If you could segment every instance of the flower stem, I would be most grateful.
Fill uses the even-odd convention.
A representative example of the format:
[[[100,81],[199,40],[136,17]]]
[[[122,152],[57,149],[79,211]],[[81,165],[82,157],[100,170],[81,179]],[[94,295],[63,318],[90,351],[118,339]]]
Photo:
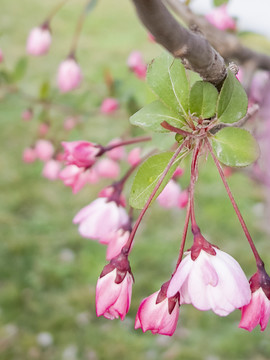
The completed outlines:
[[[176,266],[174,271],[172,275],[172,277],[175,273],[181,261],[183,256],[184,250],[187,234],[189,224],[190,216],[190,189],[189,192],[189,198],[186,215],[184,226],[183,234],[182,237],[181,244],[179,252],[179,254]]]
[[[195,236],[200,231],[195,218],[194,201],[194,191],[195,183],[197,179],[197,161],[201,146],[201,141],[197,141],[197,143],[193,151],[193,155],[191,165],[191,172],[190,191],[190,208],[191,226],[192,232]]]
[[[62,1],[53,8],[47,17],[44,23],[48,25],[51,21],[54,16],[65,4],[68,0],[64,0]]]
[[[187,141],[184,141],[178,148],[170,160],[158,181],[155,187],[147,201],[145,205],[141,211],[139,216],[133,228],[128,241],[125,246],[122,250],[123,253],[128,254],[130,250],[132,243],[138,228],[143,218],[153,199],[161,185],[163,181],[170,169],[176,159],[180,153],[186,145]]]
[[[257,267],[261,267],[263,263],[263,262],[257,250],[243,218],[238,207],[227,182],[223,171],[221,166],[213,151],[212,147],[208,139],[206,139],[206,143],[209,150],[217,168],[228,195],[241,225],[253,253],[256,261]]]
[[[111,150],[118,147],[128,145],[134,144],[142,142],[144,142],[152,140],[152,137],[150,136],[147,136],[143,137],[138,137],[127,140],[121,141],[118,143],[117,143],[103,147],[102,147],[98,156],[102,155],[103,153]]]
[[[164,128],[172,132],[174,132],[181,135],[185,137],[187,136],[196,137],[196,135],[193,135],[193,134],[189,132],[175,127],[171,125],[166,121],[163,121],[160,125]]]
[[[83,24],[86,17],[86,14],[84,10],[83,10],[80,15],[77,22],[75,32],[72,41],[69,54],[69,57],[74,57],[75,55],[76,50],[79,39],[80,34],[82,30]]]

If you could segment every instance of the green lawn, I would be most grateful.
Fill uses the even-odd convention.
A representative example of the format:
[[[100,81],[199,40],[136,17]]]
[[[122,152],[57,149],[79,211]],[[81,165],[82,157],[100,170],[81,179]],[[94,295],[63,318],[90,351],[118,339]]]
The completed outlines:
[[[19,94],[3,95],[5,91],[0,91],[1,150],[0,155],[1,178],[0,219],[1,231],[0,260],[0,360],[27,360],[31,359],[52,360],[103,360],[114,359],[145,360],[173,359],[194,360],[263,360],[270,359],[269,329],[262,333],[257,329],[249,333],[237,327],[241,312],[236,311],[226,318],[221,318],[209,312],[200,312],[190,306],[182,306],[177,331],[172,338],[142,334],[141,330],[134,331],[134,318],[141,299],[156,291],[162,283],[168,279],[175,263],[185,214],[180,211],[166,211],[155,205],[146,217],[139,232],[130,258],[135,280],[131,309],[125,321],[111,321],[96,317],[94,301],[96,281],[104,265],[105,248],[99,244],[80,237],[71,220],[78,210],[94,199],[100,188],[107,183],[86,187],[75,196],[59,182],[51,182],[41,177],[42,166],[39,162],[29,165],[23,164],[21,158],[23,149],[34,141],[41,108],[37,107],[31,124],[21,121],[21,111],[30,105]],[[144,84],[129,74],[125,66],[128,55],[132,49],[141,50],[148,62],[161,51],[159,46],[148,42],[145,31],[139,23],[129,2],[104,0],[100,2],[94,12],[86,21],[80,41],[78,59],[83,69],[85,80],[83,87],[72,95],[60,96],[54,91],[54,101],[84,113],[82,126],[70,135],[70,139],[82,139],[105,143],[113,136],[128,130],[128,113],[123,109],[110,119],[97,113],[102,98],[108,95],[102,78],[105,69],[109,69],[115,78],[125,80],[122,91],[122,100],[137,90],[136,100],[139,105],[147,100],[148,93]],[[213,164],[210,160],[203,164],[196,192],[198,221],[205,236],[240,262],[248,277],[255,271],[254,262],[243,234]],[[8,68],[12,69],[17,59],[25,54],[25,41],[30,28],[43,21],[44,16],[56,1],[51,0],[43,1],[25,0],[16,3],[9,0],[2,0],[0,16],[0,46],[4,52]],[[48,56],[39,58],[29,58],[27,73],[18,86],[29,94],[35,96],[40,85],[49,75],[53,88],[57,65],[66,54],[75,25],[75,19],[85,1],[69,1],[52,22],[54,43]],[[270,271],[270,254],[269,235],[263,232],[263,215],[260,211],[264,198],[263,189],[240,173],[232,175],[229,181],[250,230]],[[53,122],[51,135],[61,128],[63,114],[53,107],[48,114]],[[54,342],[46,348],[37,343],[37,335],[44,332],[50,333]],[[183,186],[187,185],[187,174],[182,181]]]

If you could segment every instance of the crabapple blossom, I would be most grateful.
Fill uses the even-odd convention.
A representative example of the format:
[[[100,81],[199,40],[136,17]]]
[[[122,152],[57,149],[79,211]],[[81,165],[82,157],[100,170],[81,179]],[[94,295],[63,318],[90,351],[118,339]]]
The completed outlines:
[[[212,246],[201,236],[200,241],[195,242],[190,251],[188,251],[186,256],[181,262],[172,278],[168,288],[167,294],[168,298],[180,291],[180,304],[191,304],[198,309],[203,311],[212,309],[218,315],[225,316],[236,309],[242,307],[250,302],[251,294],[249,284],[243,271],[237,261],[224,252]]]
[[[77,122],[76,118],[72,117],[69,117],[65,119],[64,122],[63,126],[65,130],[69,131],[73,129],[77,124]]]
[[[161,193],[158,197],[157,200],[160,206],[161,206],[168,209],[169,208],[177,207],[178,205],[178,200],[180,196],[181,192],[181,188],[180,187],[174,180],[170,180]]]
[[[68,186],[72,188],[72,192],[75,194],[80,190],[82,189],[85,184],[89,181],[89,173],[84,171],[84,168],[80,168],[75,165],[69,165],[67,166],[59,172],[59,180],[60,178],[63,182],[65,186]]]
[[[112,149],[107,152],[107,155],[110,159],[118,161],[118,160],[122,160],[125,156],[125,150],[123,146],[118,146]],[[122,139],[113,139],[113,140],[109,142],[108,146],[115,145],[122,141],[120,140]]]
[[[54,147],[52,143],[48,140],[43,139],[39,139],[36,143],[35,146],[35,150],[37,158],[45,162],[51,159],[53,155],[54,151]]]
[[[128,58],[127,63],[128,66],[134,73],[139,79],[145,79],[147,70],[147,66],[144,62],[142,56],[142,54],[138,51],[135,51],[131,52]]]
[[[50,128],[50,125],[48,123],[44,122],[40,124],[38,128],[38,132],[41,137],[45,136],[48,132]]]
[[[30,121],[32,119],[33,115],[33,111],[30,107],[29,109],[24,110],[21,115],[22,120],[26,121]]]
[[[101,243],[105,242],[106,244],[108,238],[111,234],[119,229],[123,226],[129,222],[129,218],[125,209],[115,201],[110,199],[102,197],[95,200],[91,203],[85,207],[80,210],[74,218],[73,221],[75,224],[79,224],[79,232],[83,237],[88,238],[99,240]],[[112,198],[115,196],[112,194]]]
[[[61,167],[61,163],[59,161],[52,159],[48,161],[44,165],[42,173],[43,177],[44,177],[50,180],[54,180],[58,179]]]
[[[50,47],[51,43],[51,34],[49,29],[48,26],[43,26],[39,27],[36,27],[31,30],[28,37],[27,42],[26,49],[28,54],[32,55],[37,56],[43,55],[47,53]]]
[[[236,25],[235,21],[231,18],[227,11],[227,7],[226,4],[224,4],[220,6],[215,8],[210,12],[206,15],[206,18],[212,25],[221,30],[228,30],[228,29],[232,30],[236,30]]]
[[[134,166],[140,163],[141,159],[141,149],[138,147],[137,147],[133,149],[129,152],[127,160],[128,162],[131,166]]]
[[[252,294],[250,303],[246,305],[242,308],[242,316],[238,327],[251,331],[258,325],[262,326],[261,327],[261,331],[264,331],[266,328],[270,318],[270,278],[266,272],[263,265],[258,267],[258,271],[251,277],[250,282],[250,286]]]
[[[103,316],[108,319],[112,320],[120,317],[123,321],[129,309],[131,301],[133,278],[127,257],[121,254],[116,258],[113,259],[109,264],[105,266],[98,280],[96,288],[96,312],[97,316]]]
[[[117,99],[113,98],[107,98],[105,99],[104,99],[101,105],[100,109],[101,113],[106,114],[111,114],[115,112],[118,108],[119,107],[119,103]]]
[[[107,239],[107,243],[106,260],[110,260],[120,254],[122,249],[126,244],[129,238],[130,234],[130,230],[125,230],[124,228],[120,228],[120,229],[113,233]]]
[[[135,329],[142,328],[142,331],[145,332],[149,329],[153,334],[157,334],[172,336],[176,328],[179,315],[179,293],[169,298],[166,295],[168,284],[164,284],[160,291],[158,291],[143,300],[140,305],[136,316],[135,323]]]
[[[189,195],[187,190],[182,190],[178,198],[178,207],[181,208],[185,208],[187,206],[189,198]]]
[[[103,178],[114,179],[118,177],[120,173],[120,168],[117,162],[107,158],[106,158],[99,160],[96,164],[95,169],[98,175],[99,176]]]
[[[82,167],[87,168],[91,166],[95,163],[96,159],[96,155],[99,153],[100,149],[97,145],[90,142],[84,141],[75,141],[71,142],[63,142],[61,143],[64,149],[64,161],[65,159],[67,165],[75,165],[78,167]]]
[[[27,163],[33,163],[36,159],[37,158],[36,154],[35,149],[29,147],[29,148],[24,149],[23,153],[23,157],[22,157],[24,162]]]
[[[63,93],[68,92],[77,88],[78,88],[82,80],[82,75],[80,67],[74,58],[69,57],[60,64],[58,70],[57,78],[57,82],[59,90]]]

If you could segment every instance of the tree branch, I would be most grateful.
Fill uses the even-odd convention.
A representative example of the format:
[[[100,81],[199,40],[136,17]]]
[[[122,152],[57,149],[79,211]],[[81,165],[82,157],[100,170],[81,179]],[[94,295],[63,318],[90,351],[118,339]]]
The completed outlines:
[[[210,43],[225,59],[228,59],[228,61],[235,60],[243,64],[247,62],[252,62],[255,64],[255,68],[259,68],[263,70],[270,70],[270,57],[264,54],[256,52],[242,45],[238,38],[232,33],[222,31],[218,29],[211,24],[202,16],[196,15],[190,10],[188,6],[178,0],[164,0],[169,6],[189,27],[194,27],[195,24],[199,28]]]
[[[164,5],[161,0],[132,0],[136,8],[138,15],[142,22],[155,38],[155,40],[173,54],[174,57],[181,58],[185,66],[200,74],[203,79],[210,82],[218,87],[223,81],[226,76],[226,68],[224,60],[219,54],[200,33],[194,33],[180,25]]]

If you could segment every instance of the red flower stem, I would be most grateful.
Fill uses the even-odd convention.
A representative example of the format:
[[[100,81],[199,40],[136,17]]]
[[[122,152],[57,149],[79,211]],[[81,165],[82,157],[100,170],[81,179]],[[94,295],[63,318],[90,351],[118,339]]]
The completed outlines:
[[[160,125],[164,128],[172,132],[174,132],[181,135],[185,137],[189,136],[194,137],[196,137],[196,135],[194,135],[191,133],[175,127],[171,125],[166,121],[163,121]]]
[[[191,173],[190,192],[190,209],[191,215],[190,213],[191,219],[191,226],[192,232],[194,235],[200,231],[195,218],[194,199],[194,191],[195,183],[197,179],[197,161],[201,146],[201,141],[198,141],[193,151],[193,155],[191,165]]]
[[[134,144],[142,142],[146,142],[152,140],[152,137],[150,136],[146,136],[144,137],[138,137],[131,139],[122,141],[118,143],[106,146],[101,148],[101,150],[98,156],[102,155],[103,153],[111,150],[117,147]]]
[[[223,171],[221,166],[213,151],[212,147],[208,139],[206,139],[206,143],[209,150],[217,168],[228,195],[241,225],[253,253],[256,261],[257,267],[259,267],[263,266],[263,262],[257,250],[243,218],[238,207],[227,182]]]
[[[139,216],[134,225],[128,241],[124,247],[123,247],[122,251],[124,254],[128,254],[130,250],[132,243],[138,228],[143,218],[153,199],[161,185],[168,172],[173,164],[177,157],[185,146],[187,142],[188,141],[184,141],[175,152],[171,159],[170,160],[162,174],[155,187],[147,201],[144,207],[141,211]]]
[[[53,8],[47,17],[47,18],[44,23],[45,24],[49,24],[52,19],[57,12],[64,6],[67,1],[70,1],[68,0],[64,0],[62,1]]]
[[[186,215],[184,226],[183,234],[182,237],[181,244],[179,252],[179,254],[176,266],[174,271],[172,275],[172,277],[175,273],[181,261],[183,256],[184,250],[187,234],[189,224],[190,216],[190,189],[189,192],[189,198]]]

